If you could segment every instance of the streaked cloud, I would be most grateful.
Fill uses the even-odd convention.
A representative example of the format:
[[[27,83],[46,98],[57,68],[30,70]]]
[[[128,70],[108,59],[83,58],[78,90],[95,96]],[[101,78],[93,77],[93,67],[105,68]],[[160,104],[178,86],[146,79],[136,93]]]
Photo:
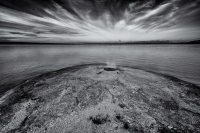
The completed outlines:
[[[89,42],[112,41],[116,41],[120,40],[125,41],[151,40],[155,40],[159,39],[164,40],[191,39],[199,38],[200,28],[200,8],[199,10],[200,0],[185,1],[183,0],[151,0],[147,1],[143,0],[130,0],[126,1],[118,0],[101,0],[103,1],[95,0],[45,0],[41,1],[37,0],[21,0],[18,4],[16,0],[8,0],[6,1],[0,0],[0,40],[27,42]]]

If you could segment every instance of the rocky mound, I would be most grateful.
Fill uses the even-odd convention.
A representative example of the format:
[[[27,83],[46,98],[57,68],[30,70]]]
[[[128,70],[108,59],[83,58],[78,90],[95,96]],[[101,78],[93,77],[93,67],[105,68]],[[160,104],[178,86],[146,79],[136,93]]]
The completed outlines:
[[[108,68],[103,65],[84,65],[60,70],[44,74],[28,80],[9,91],[2,97],[0,99],[0,132],[5,133],[13,132],[14,133],[24,132],[37,133],[71,133],[69,132],[85,133],[96,132],[101,133],[127,133],[131,132],[138,133],[177,133],[200,132],[200,89],[196,86],[177,80],[143,71],[124,67],[112,68]]]

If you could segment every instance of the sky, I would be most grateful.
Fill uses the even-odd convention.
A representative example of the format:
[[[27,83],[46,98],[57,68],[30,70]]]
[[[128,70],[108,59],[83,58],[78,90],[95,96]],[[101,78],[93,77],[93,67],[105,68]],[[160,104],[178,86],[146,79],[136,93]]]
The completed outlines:
[[[122,42],[127,41],[138,41],[161,40],[194,40],[200,38],[200,0],[126,0],[0,0],[0,42],[8,41],[11,42],[31,42],[48,43],[97,42],[113,42],[121,40]]]

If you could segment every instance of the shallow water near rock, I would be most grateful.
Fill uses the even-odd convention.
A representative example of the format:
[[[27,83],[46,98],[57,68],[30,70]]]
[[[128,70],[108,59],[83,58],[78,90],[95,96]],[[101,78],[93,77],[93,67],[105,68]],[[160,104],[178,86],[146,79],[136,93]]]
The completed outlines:
[[[84,64],[106,63],[110,68],[115,67],[115,65],[126,66],[140,69],[172,76],[197,85],[200,85],[200,45],[191,45],[193,44],[185,45],[168,45],[159,44],[155,45],[108,45],[110,46],[102,45],[85,45],[49,46],[0,46],[0,85],[6,84],[10,84],[16,81],[21,81],[25,79],[39,75],[45,72],[61,69],[67,67]]]

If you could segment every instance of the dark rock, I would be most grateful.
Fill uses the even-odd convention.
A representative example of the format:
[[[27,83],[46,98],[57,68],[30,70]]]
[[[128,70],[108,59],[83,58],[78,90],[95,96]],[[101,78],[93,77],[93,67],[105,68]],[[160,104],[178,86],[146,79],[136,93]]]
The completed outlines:
[[[116,68],[104,68],[105,71],[116,71]]]
[[[120,107],[124,109],[126,106],[125,104],[119,104]]]
[[[125,122],[123,126],[125,130],[126,129],[129,129],[130,128],[130,124],[127,122]]]
[[[119,114],[115,116],[117,117],[116,118],[119,120],[122,118]]]
[[[90,121],[91,119],[93,123],[97,125],[104,124],[107,122],[109,122],[109,118],[108,120],[109,116],[107,115],[100,114],[94,117],[90,117]]]

